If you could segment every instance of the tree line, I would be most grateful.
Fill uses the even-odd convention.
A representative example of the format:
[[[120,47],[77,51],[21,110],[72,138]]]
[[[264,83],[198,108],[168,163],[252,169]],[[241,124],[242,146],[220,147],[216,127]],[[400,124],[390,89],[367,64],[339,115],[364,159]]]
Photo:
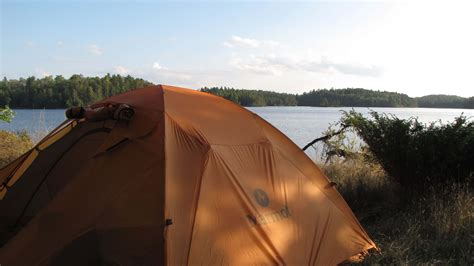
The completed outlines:
[[[346,89],[329,89],[314,90],[297,96],[299,105],[308,106],[312,106],[327,107],[331,106],[370,107],[416,107],[417,105],[416,99],[410,98],[408,95],[399,93],[382,91],[375,91],[357,88],[348,88]]]
[[[464,98],[459,96],[449,95],[429,95],[417,98],[418,105],[419,107],[436,108],[474,108],[474,97]]]
[[[222,97],[239,104],[243,106],[294,106],[298,105],[296,95],[292,94],[267,91],[259,90],[244,90],[225,87],[203,87],[201,91],[213,94]]]
[[[61,76],[52,77],[48,76],[40,79],[33,77],[14,79],[8,79],[4,78],[0,83],[0,106],[9,106],[12,108],[66,108],[72,106],[88,105],[92,103],[111,96],[151,84],[151,83],[139,78],[134,78],[130,76],[112,75],[108,74],[102,77],[85,77],[81,75],[73,75],[68,79]]]
[[[375,91],[357,88],[335,89],[320,89],[298,94],[283,93],[260,90],[246,90],[227,87],[204,87],[199,90],[220,96],[244,106],[298,106],[335,107],[420,107],[447,108],[474,108],[474,97],[467,98],[445,95],[430,95],[417,98],[412,98],[405,94],[383,91]],[[108,74],[102,77],[85,77],[81,75],[72,75],[69,79],[62,76],[49,76],[42,78],[31,77],[16,79],[3,78],[0,82],[0,107],[7,106],[14,108],[66,108],[72,106],[86,105],[114,95],[152,84],[152,83],[142,79],[129,76],[113,75]]]
[[[443,95],[431,95],[415,98],[410,97],[406,94],[383,91],[375,91],[358,88],[332,89],[325,89],[313,90],[300,94],[294,94],[282,93],[259,90],[247,90],[224,87],[205,87],[200,90],[220,96],[244,106],[295,106],[334,107],[417,107],[440,108],[474,108],[474,97],[466,98],[457,96]]]

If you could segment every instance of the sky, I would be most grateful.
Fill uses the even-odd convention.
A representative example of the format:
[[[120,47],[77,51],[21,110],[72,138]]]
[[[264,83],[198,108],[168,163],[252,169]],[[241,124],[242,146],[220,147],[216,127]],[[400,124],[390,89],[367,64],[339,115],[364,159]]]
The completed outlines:
[[[224,1],[178,1],[17,1],[1,0],[0,61],[0,76],[15,79],[20,77],[82,74],[86,76],[101,76],[107,73],[136,76],[157,83],[193,88],[217,86],[296,93],[323,88],[361,88],[401,92],[413,97],[431,94],[449,94],[467,97],[474,95],[474,33],[474,2],[413,2],[344,2]]]

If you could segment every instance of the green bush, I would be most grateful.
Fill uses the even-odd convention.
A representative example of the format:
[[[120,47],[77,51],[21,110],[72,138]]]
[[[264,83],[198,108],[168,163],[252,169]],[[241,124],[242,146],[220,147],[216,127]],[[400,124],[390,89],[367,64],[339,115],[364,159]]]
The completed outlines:
[[[4,107],[6,108],[0,108],[0,121],[11,122],[14,116],[14,112],[7,106]]]
[[[14,133],[6,131],[0,131],[0,169],[6,165],[20,156],[27,151],[32,148],[33,144],[30,138],[26,132],[20,132]]]
[[[419,123],[416,119],[403,120],[393,116],[372,112],[369,118],[364,117],[359,113],[352,111],[344,114],[339,124],[341,129],[329,128],[324,142],[323,157],[330,158],[321,167],[330,180],[336,183],[336,187],[354,212],[360,222],[381,250],[381,253],[374,252],[360,264],[369,265],[471,265],[474,254],[471,247],[474,228],[474,197],[472,190],[473,157],[473,124],[465,117],[461,116],[450,124],[432,123],[427,125]],[[366,142],[360,146],[351,144],[352,136],[348,136],[350,131],[354,132]]]
[[[430,187],[440,184],[448,184],[453,182],[462,183],[471,180],[474,172],[474,123],[462,115],[455,119],[452,123],[444,124],[440,122],[433,122],[429,124],[422,124],[416,118],[406,119],[401,119],[396,116],[371,112],[371,118],[364,117],[361,113],[353,111],[344,112],[340,125],[346,125],[352,128],[367,145],[369,151],[386,172],[406,190],[419,192],[426,192]]]

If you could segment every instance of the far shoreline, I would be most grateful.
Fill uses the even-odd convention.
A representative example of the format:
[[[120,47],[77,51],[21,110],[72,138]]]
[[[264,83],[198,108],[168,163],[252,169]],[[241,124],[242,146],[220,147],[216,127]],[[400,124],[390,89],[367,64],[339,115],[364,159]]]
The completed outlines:
[[[396,109],[443,109],[466,110],[474,110],[474,108],[469,108],[447,107],[398,107],[376,106],[307,106],[299,105],[295,106],[283,105],[277,105],[255,106],[245,106],[241,105],[241,107],[248,108],[257,108],[276,107],[285,108],[296,107],[319,108],[373,108]],[[9,107],[10,109],[15,110],[65,110],[71,107],[61,108],[21,108]]]

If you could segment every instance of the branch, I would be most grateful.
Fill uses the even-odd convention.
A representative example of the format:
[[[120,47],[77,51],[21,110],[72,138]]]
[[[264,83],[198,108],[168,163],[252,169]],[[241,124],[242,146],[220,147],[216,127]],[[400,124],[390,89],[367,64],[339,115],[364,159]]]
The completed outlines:
[[[348,125],[342,125],[341,129],[336,132],[335,132],[331,134],[326,135],[322,137],[318,138],[315,139],[310,142],[302,148],[303,151],[312,146],[318,142],[321,141],[325,141],[335,136],[340,134],[346,129],[350,126]]]

